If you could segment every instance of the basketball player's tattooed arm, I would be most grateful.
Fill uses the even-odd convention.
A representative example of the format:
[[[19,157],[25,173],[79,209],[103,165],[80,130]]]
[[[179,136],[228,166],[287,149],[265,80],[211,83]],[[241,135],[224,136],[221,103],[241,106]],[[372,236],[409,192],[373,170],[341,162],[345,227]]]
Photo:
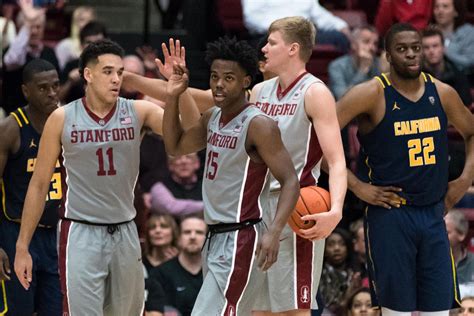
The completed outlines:
[[[279,198],[275,217],[269,227],[268,232],[265,233],[257,246],[257,261],[259,268],[265,271],[269,269],[272,264],[276,262],[279,248],[280,235],[292,212],[299,194],[299,185],[297,176],[290,156],[281,139],[280,131],[275,121],[270,118],[262,116],[256,116],[251,122],[248,130],[246,142],[246,147],[250,157],[258,162],[263,161],[267,166],[272,174],[279,182],[281,186],[281,192]],[[258,157],[254,157],[257,156],[251,153],[255,151]]]
[[[186,67],[183,64],[174,66],[174,72],[167,84],[167,104],[163,119],[163,137],[167,153],[174,155],[182,155],[198,151],[206,147],[206,143],[207,125],[210,115],[209,111],[203,114],[197,123],[188,129],[184,129],[179,119],[179,112],[178,103],[181,97],[186,102],[190,103],[186,107],[196,107],[194,100],[191,98],[183,98],[182,94],[187,88],[189,79]]]
[[[363,118],[369,121],[374,127],[377,123],[378,112],[380,105],[377,100],[383,99],[383,91],[376,79],[372,80],[355,86],[346,93],[338,102],[336,107],[339,124],[342,129],[355,118]],[[389,186],[384,187],[371,185],[360,180],[348,169],[348,188],[360,199],[369,204],[381,206],[389,209],[392,207],[399,207],[401,202],[401,197],[396,193],[401,191],[399,187]],[[322,168],[324,169],[325,164],[323,160]]]
[[[346,166],[339,126],[336,114],[335,101],[329,90],[325,85],[316,83],[310,86],[305,95],[305,109],[307,114],[311,119],[323,153],[328,163],[329,169],[329,190],[331,193],[331,210],[328,212],[303,216],[302,220],[313,220],[317,223],[311,228],[300,231],[305,237],[311,240],[326,238],[333,230],[339,222],[342,217],[342,209],[347,186],[347,177]]]
[[[32,281],[32,259],[28,249],[32,237],[44,210],[46,196],[50,187],[50,183],[61,148],[61,135],[64,122],[64,108],[58,108],[49,117],[45,125],[41,138],[35,168],[28,189],[22,213],[22,217],[20,231],[16,247],[16,255],[14,263],[14,270],[20,282],[25,289],[28,289]]]
[[[12,115],[0,121],[0,129],[3,133],[0,133],[0,181],[3,176],[4,169],[6,165],[9,155],[14,153],[19,150],[20,142],[20,134],[18,125],[14,119]],[[0,248],[0,281],[5,280],[10,280],[10,276],[11,271],[10,266],[10,262],[8,257],[4,250]]]
[[[445,207],[448,212],[463,196],[472,184],[474,177],[474,116],[464,105],[457,92],[451,87],[437,80],[435,80],[436,87],[440,96],[441,102],[449,121],[463,137],[465,144],[465,151],[466,155],[465,162],[462,174],[458,178],[453,180],[448,183],[448,190],[445,197]]]

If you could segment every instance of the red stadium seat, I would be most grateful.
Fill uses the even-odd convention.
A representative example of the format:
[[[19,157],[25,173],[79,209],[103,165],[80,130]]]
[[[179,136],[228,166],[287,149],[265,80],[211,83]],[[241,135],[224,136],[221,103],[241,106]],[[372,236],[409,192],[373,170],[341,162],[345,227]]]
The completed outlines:
[[[308,72],[314,75],[323,81],[323,82],[328,83],[328,67],[329,63],[338,57],[342,56],[342,53],[333,46],[331,45],[326,45],[318,44],[313,48],[313,52],[309,62],[308,61],[307,68]]]
[[[345,21],[346,21],[351,29],[364,26],[367,25],[367,17],[365,12],[361,10],[335,10],[331,12]]]
[[[230,35],[234,35],[242,39],[248,37],[248,32],[244,25],[243,18],[243,13],[241,4],[241,0],[217,0],[216,3],[216,11],[218,20],[220,23],[224,32]]]

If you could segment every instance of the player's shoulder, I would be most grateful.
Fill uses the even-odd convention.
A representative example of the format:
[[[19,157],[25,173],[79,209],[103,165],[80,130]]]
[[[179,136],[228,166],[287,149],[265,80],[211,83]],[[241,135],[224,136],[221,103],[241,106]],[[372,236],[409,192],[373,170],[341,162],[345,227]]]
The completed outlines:
[[[20,133],[20,127],[18,123],[12,115],[10,115],[0,120],[0,130],[2,131],[0,134],[0,144],[8,146],[12,143],[19,137]]]
[[[278,129],[278,125],[276,121],[259,110],[258,112],[255,112],[251,119],[249,123],[249,128],[250,130],[254,130],[259,134],[263,134],[270,133],[275,129],[279,130]]]
[[[438,93],[440,96],[446,94],[450,95],[451,94],[456,93],[456,91],[453,87],[446,83],[438,79],[431,76],[429,76],[431,80],[434,84]]]
[[[255,102],[257,99],[260,93],[264,88],[269,86],[273,86],[278,79],[278,77],[274,77],[274,78],[269,79],[256,84],[252,89],[250,96],[250,100],[251,102]]]
[[[368,98],[375,97],[382,94],[386,86],[380,78],[380,77],[377,76],[369,80],[356,85],[349,90],[350,91],[352,96],[358,96],[362,98]]]

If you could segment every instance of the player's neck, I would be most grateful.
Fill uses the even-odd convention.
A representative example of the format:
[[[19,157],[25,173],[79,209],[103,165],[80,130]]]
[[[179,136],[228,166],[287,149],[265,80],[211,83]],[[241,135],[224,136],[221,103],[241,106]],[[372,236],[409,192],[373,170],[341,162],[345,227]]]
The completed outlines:
[[[110,103],[104,101],[100,96],[96,95],[93,91],[89,90],[86,89],[86,93],[85,95],[86,101],[86,105],[89,109],[89,110],[100,117],[106,116],[115,105],[116,103],[116,99],[114,102]]]
[[[287,88],[300,76],[307,71],[303,64],[298,67],[288,67],[285,71],[279,72],[278,76],[279,78],[279,84],[281,88],[283,91]]]
[[[396,72],[392,70],[389,75],[389,78],[395,88],[400,92],[412,93],[416,92],[420,89],[424,88],[424,82],[421,76],[421,75],[417,77],[412,79],[408,79],[403,77],[400,77]]]
[[[244,92],[242,95],[237,101],[227,105],[225,107],[221,107],[222,115],[221,115],[224,120],[229,120],[234,117],[242,111],[243,111],[249,102],[248,101]]]
[[[28,117],[33,127],[37,132],[41,134],[43,130],[44,126],[49,115],[38,110],[34,107],[30,105],[28,105],[25,109],[26,114]]]

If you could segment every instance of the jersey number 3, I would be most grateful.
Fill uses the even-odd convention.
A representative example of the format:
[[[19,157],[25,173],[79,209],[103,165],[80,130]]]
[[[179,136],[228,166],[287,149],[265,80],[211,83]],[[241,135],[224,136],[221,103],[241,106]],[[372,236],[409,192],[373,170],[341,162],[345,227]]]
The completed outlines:
[[[433,137],[426,137],[428,138],[416,139],[411,139],[408,141],[409,155],[409,161],[410,167],[415,167],[419,166],[426,165],[436,164],[436,157],[433,153],[434,149],[435,149]]]

